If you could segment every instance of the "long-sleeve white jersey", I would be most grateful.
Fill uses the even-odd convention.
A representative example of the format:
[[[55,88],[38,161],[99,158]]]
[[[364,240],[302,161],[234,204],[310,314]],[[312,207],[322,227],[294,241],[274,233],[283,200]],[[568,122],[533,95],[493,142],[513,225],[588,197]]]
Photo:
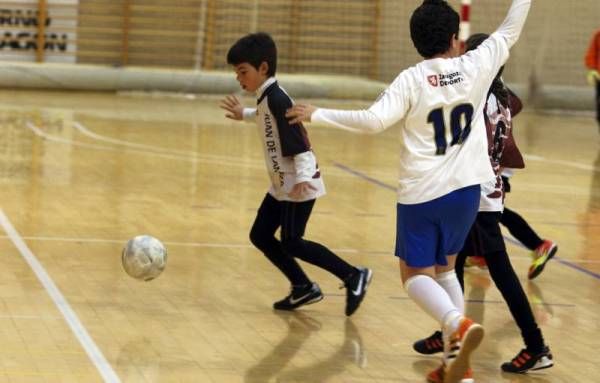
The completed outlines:
[[[456,58],[437,58],[425,60],[401,73],[368,110],[348,111],[328,109],[317,109],[312,116],[312,121],[326,123],[346,130],[375,133],[383,130],[400,121],[400,155],[398,193],[398,203],[415,204],[429,201],[461,188],[490,181],[494,178],[487,151],[487,142],[483,111],[487,93],[493,79],[509,56],[509,49],[518,39],[530,7],[530,0],[514,0],[504,22],[491,36],[476,49]]]

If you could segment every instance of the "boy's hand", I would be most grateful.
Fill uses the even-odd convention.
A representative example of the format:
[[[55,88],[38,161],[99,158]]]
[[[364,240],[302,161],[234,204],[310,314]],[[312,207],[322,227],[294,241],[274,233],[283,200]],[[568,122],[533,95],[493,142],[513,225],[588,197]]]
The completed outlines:
[[[318,189],[312,185],[307,181],[305,181],[294,185],[292,189],[288,194],[291,198],[296,199],[300,199],[303,195],[308,194],[311,190],[314,191]]]
[[[289,124],[295,124],[303,122],[310,122],[313,114],[317,108],[314,106],[307,104],[295,104],[292,108],[288,109],[286,113],[286,117],[290,118]]]
[[[587,76],[587,80],[590,85],[595,85],[597,81],[600,81],[600,75],[598,71],[596,70],[589,70]]]
[[[219,107],[229,112],[225,116],[228,118],[235,120],[243,120],[243,106],[239,100],[235,95],[228,95],[221,101]]]

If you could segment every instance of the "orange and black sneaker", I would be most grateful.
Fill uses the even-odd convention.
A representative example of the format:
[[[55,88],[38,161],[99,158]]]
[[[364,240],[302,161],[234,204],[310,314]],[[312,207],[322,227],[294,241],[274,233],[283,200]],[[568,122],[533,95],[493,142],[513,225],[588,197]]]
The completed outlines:
[[[427,379],[428,383],[444,383],[448,382],[444,380],[445,376],[445,367],[443,364],[436,369],[432,371],[427,375]],[[468,368],[462,379],[458,382],[463,383],[474,383],[472,368]]]
[[[549,368],[553,366],[553,357],[547,345],[541,352],[536,354],[531,352],[526,349],[522,349],[511,361],[502,364],[501,368],[504,372],[517,373],[527,373],[525,372]]]
[[[457,330],[444,340],[448,339],[448,345],[445,344],[444,357],[444,362],[446,365],[444,383],[456,383],[461,381],[470,367],[470,357],[473,351],[478,347],[482,340],[484,335],[484,330],[482,326],[474,322],[467,317],[463,317],[461,320]]]
[[[426,338],[416,341],[413,345],[413,349],[420,354],[429,355],[441,352],[443,352],[443,339],[441,331],[436,331],[430,336]]]

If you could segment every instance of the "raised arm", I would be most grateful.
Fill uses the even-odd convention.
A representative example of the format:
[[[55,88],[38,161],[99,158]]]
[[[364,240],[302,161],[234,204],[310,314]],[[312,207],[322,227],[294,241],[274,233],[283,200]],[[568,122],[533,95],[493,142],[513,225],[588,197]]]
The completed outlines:
[[[513,0],[512,4],[504,21],[495,33],[499,34],[505,39],[509,49],[516,43],[519,38],[527,17],[531,4],[531,0]]]

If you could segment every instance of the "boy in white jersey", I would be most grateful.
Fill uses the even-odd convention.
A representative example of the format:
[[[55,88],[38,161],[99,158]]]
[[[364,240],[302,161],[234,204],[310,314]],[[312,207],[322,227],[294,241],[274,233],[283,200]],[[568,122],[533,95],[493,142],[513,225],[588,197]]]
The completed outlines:
[[[516,145],[512,132],[512,119],[522,108],[521,100],[504,85],[501,76],[503,68],[501,68],[490,89],[484,111],[488,141],[488,151],[490,162],[497,178],[488,185],[482,185],[479,212],[463,248],[459,253],[456,262],[456,272],[463,287],[463,268],[467,257],[475,254],[483,256],[487,264],[491,277],[504,298],[521,332],[526,348],[522,349],[510,362],[503,363],[501,367],[504,372],[521,373],[553,367],[553,357],[545,343],[542,333],[536,322],[526,295],[510,262],[500,227],[501,218],[504,206],[504,188],[501,170],[505,167],[514,168],[524,168],[524,161]],[[429,354],[441,351],[443,342],[440,332],[436,332],[430,337],[415,343],[413,347],[418,353]],[[474,34],[466,42],[467,52],[475,49],[490,36],[483,34]]]
[[[310,281],[294,258],[298,258],[328,271],[342,280],[347,290],[345,314],[349,317],[357,310],[365,295],[372,276],[371,269],[352,266],[340,258],[323,245],[303,239],[305,228],[316,199],[324,195],[325,190],[320,171],[305,130],[302,124],[290,124],[285,117],[286,110],[293,105],[292,100],[278,84],[275,78],[277,55],[276,45],[267,33],[255,33],[243,37],[230,48],[227,57],[228,63],[234,66],[238,81],[244,90],[257,93],[257,108],[244,108],[235,96],[227,96],[220,105],[227,111],[226,117],[236,120],[248,120],[257,124],[263,144],[266,164],[271,181],[271,186],[260,207],[250,233],[250,240],[288,279],[292,286],[289,295],[272,305],[277,310],[293,310],[303,305],[319,301],[324,297],[318,285]],[[280,226],[281,242],[275,238],[275,233]]]
[[[464,316],[464,298],[454,271],[455,259],[476,216],[479,205],[480,184],[493,180],[494,176],[487,154],[487,140],[482,111],[489,86],[500,68],[508,58],[510,48],[518,39],[530,6],[530,0],[514,0],[505,21],[478,49],[461,56],[458,43],[459,16],[444,0],[426,0],[414,12],[410,20],[411,37],[417,50],[425,60],[403,71],[368,110],[348,111],[321,109],[308,105],[297,105],[287,113],[292,123],[307,121],[322,122],[352,131],[379,132],[398,122],[402,122],[400,129],[400,160],[398,189],[396,254],[399,258],[401,277],[408,295],[442,326],[445,343],[442,372],[444,382],[472,381],[470,366],[470,354],[479,344],[483,336],[483,328]]]

